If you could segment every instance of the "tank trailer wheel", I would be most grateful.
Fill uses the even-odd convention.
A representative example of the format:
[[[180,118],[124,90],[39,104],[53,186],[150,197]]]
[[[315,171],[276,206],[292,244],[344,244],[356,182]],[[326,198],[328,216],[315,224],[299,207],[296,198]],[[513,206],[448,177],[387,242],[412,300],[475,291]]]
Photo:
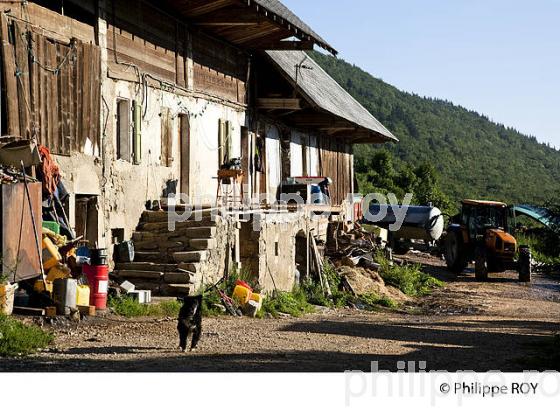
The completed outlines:
[[[458,232],[451,231],[446,235],[445,242],[445,258],[448,269],[453,273],[459,274],[467,267],[468,263],[462,239]]]

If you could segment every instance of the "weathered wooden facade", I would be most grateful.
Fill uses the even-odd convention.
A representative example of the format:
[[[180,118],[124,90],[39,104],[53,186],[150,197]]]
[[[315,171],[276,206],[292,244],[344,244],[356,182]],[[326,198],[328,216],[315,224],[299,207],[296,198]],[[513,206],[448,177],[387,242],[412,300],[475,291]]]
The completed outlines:
[[[228,158],[241,158],[245,173],[246,204],[272,206],[278,199],[282,182],[288,177],[321,175],[333,179],[331,190],[333,205],[339,206],[353,190],[352,144],[387,142],[395,138],[302,51],[318,46],[335,54],[331,46],[277,0],[80,0],[20,2],[0,0],[2,51],[2,134],[36,139],[55,153],[70,195],[69,212],[73,225],[87,232],[86,238],[106,248],[115,241],[131,237],[148,201],[159,199],[170,190],[188,194],[190,203],[211,204],[216,202],[217,173],[226,152]],[[259,152],[260,166],[255,165],[255,153]],[[257,195],[267,195],[264,203]]]

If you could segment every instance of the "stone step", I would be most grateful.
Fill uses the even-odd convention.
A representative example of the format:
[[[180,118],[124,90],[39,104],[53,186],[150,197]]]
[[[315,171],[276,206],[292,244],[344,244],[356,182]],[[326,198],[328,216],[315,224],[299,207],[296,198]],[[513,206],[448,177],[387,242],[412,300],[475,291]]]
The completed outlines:
[[[202,262],[207,260],[207,252],[203,250],[202,251],[193,251],[177,252],[173,253],[173,258],[176,262],[181,263],[187,263]]]
[[[217,243],[216,239],[191,239],[189,245],[190,249],[197,250],[211,250],[217,247]]]
[[[149,281],[141,279],[139,279],[133,280],[135,279],[129,281],[134,284],[136,290],[148,290],[152,292],[152,294],[159,294],[161,283],[161,281]]]
[[[197,285],[191,284],[162,284],[158,290],[158,296],[174,296],[179,297],[184,296],[191,295],[195,294]]]
[[[158,250],[159,248],[158,243],[154,240],[150,241],[134,241],[134,248],[135,252],[144,252],[142,251],[150,252],[154,252]]]
[[[200,227],[192,227],[185,229],[185,236],[188,238],[211,238],[215,237],[216,233],[216,227],[207,226],[204,226]]]
[[[128,270],[119,270],[114,272],[114,274],[119,277],[125,279],[141,279],[158,280],[162,278],[165,272],[152,271]]]
[[[178,269],[190,272],[196,273],[198,274],[201,270],[201,263],[179,263],[178,265]]]
[[[130,263],[117,263],[114,270],[116,271],[120,270],[143,271],[150,271],[169,272],[173,272],[178,270],[178,264],[168,264],[148,262],[132,262]]]
[[[168,272],[163,275],[163,281],[168,284],[194,284],[197,276],[196,273],[190,272]]]
[[[217,231],[216,227],[197,227],[193,228],[189,228],[172,232],[167,232],[163,233],[159,232],[133,232],[132,239],[137,250],[145,250],[149,251],[163,247],[180,246],[180,245],[187,246],[189,241],[192,239],[209,239],[215,236]]]
[[[164,263],[168,262],[170,258],[169,259],[166,255],[162,255],[160,252],[146,251],[141,251],[139,252],[135,252],[135,258],[134,256],[135,261],[140,262],[145,262]]]
[[[172,227],[167,221],[163,222],[141,222],[138,226],[136,230],[138,232],[166,233],[171,232],[175,232],[189,228],[196,227],[201,227],[216,226],[217,222],[209,218],[204,218],[201,220],[191,220],[180,222],[176,222],[174,226],[174,231],[171,230]]]

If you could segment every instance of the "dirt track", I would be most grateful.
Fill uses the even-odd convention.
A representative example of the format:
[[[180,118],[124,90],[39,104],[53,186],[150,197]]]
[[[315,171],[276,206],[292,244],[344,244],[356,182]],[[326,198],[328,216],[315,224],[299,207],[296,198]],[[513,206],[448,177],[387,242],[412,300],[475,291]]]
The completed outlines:
[[[519,284],[514,273],[495,275],[486,283],[475,283],[472,273],[456,277],[446,273],[437,259],[412,257],[427,264],[432,273],[448,282],[447,287],[419,301],[406,312],[389,312],[366,313],[354,310],[324,311],[300,319],[258,320],[254,319],[212,318],[204,320],[204,335],[197,352],[184,354],[177,351],[176,322],[172,319],[157,319],[127,320],[120,318],[97,318],[55,329],[56,343],[48,350],[26,359],[0,359],[0,370],[9,371],[292,371],[323,371],[370,370],[372,361],[379,362],[379,369],[395,371],[398,361],[426,361],[428,370],[489,370],[520,371],[526,369],[545,370],[529,358],[543,354],[539,346],[560,329],[560,286],[559,281],[537,275],[531,285]]]

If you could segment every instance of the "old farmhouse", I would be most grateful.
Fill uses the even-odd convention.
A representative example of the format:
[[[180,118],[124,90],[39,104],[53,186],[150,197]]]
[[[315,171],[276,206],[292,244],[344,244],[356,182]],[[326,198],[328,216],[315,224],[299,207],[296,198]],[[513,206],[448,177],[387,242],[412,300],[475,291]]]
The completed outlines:
[[[156,294],[173,295],[198,289],[202,283],[213,283],[232,268],[251,270],[266,290],[292,288],[298,276],[310,271],[309,243],[326,239],[328,224],[354,220],[353,145],[396,141],[395,137],[326,73],[306,52],[316,47],[335,55],[336,50],[277,0],[124,0],[4,1],[0,3],[2,50],[2,135],[34,140],[49,149],[58,165],[69,197],[64,203],[72,229],[95,247],[106,248],[115,259],[114,274]],[[282,192],[306,195],[319,192],[319,199],[299,206],[282,201]],[[130,240],[134,242],[135,256],[132,261],[117,257],[114,246]],[[170,232],[169,217],[189,212],[189,219],[179,219]],[[329,211],[317,218],[317,211]]]

